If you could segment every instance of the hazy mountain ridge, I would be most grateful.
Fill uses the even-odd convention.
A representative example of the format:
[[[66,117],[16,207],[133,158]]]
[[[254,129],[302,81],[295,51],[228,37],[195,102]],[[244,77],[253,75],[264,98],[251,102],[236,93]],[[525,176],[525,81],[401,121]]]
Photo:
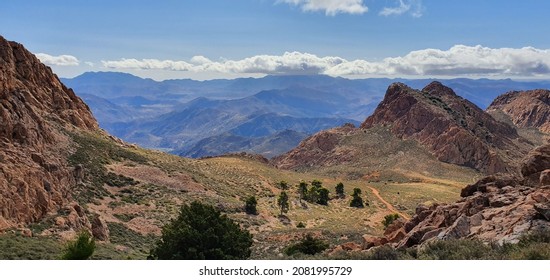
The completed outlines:
[[[238,141],[230,146],[238,150],[237,142],[243,144],[242,151],[251,151],[246,141],[257,142],[256,135],[251,131],[268,131],[272,134],[290,129],[300,134],[308,134],[340,125],[351,120],[362,121],[373,112],[377,104],[381,101],[387,85],[393,82],[404,82],[414,87],[423,87],[432,80],[413,80],[378,78],[352,80],[319,75],[269,76],[262,78],[244,78],[229,80],[194,81],[190,79],[158,81],[136,77],[129,74],[112,72],[86,73],[72,79],[62,79],[87,101],[102,127],[111,133],[127,141],[148,147],[174,151],[180,154],[188,154],[187,151],[201,149],[195,145],[202,139],[210,138],[209,143],[213,138]],[[444,81],[460,95],[471,100],[480,107],[485,108],[498,95],[511,89],[527,89],[541,87],[550,83],[533,81],[527,82],[519,82],[510,80],[464,79],[452,79]],[[297,124],[290,123],[286,126],[277,126],[285,116],[295,118],[287,120],[291,122],[301,118],[332,118],[335,120],[309,129],[296,129]],[[251,120],[262,114],[269,116],[281,116],[269,121],[255,122]],[[256,125],[256,129],[248,129],[252,134],[247,134],[239,128]],[[247,139],[227,138],[227,133],[249,138]],[[289,146],[281,150],[294,148]],[[288,143],[294,142],[289,138]]]

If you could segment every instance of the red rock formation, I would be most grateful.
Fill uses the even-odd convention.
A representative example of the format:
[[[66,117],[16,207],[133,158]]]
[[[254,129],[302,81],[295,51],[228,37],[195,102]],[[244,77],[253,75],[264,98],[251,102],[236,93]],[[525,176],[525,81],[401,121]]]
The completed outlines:
[[[512,91],[497,97],[487,109],[488,112],[495,111],[500,111],[507,115],[516,126],[524,128],[536,128],[545,133],[550,133],[550,91],[548,90],[536,89],[538,90],[520,91]]]
[[[446,205],[433,205],[429,207],[421,206],[417,208],[415,216],[403,226],[391,232],[386,232],[387,236],[393,236],[394,232],[405,231],[398,240],[390,241],[397,247],[407,247],[414,246],[435,238],[442,239],[475,238],[489,242],[517,242],[522,235],[535,230],[550,230],[550,187],[545,180],[543,174],[550,170],[550,143],[537,149],[526,158],[522,169],[524,178],[519,178],[492,176],[483,179],[473,185],[467,186],[462,193],[463,198],[455,203]],[[533,182],[529,178],[542,178],[537,182]],[[374,244],[383,238],[380,238],[369,243]],[[383,240],[389,240],[386,236]]]
[[[7,41],[0,36],[0,230],[22,223],[37,221],[49,212],[59,210],[69,199],[69,187],[75,183],[72,169],[68,167],[66,162],[70,141],[62,130],[70,131],[74,129],[95,130],[98,126],[87,105],[70,90],[63,85],[49,67],[44,65],[20,44]]]
[[[362,156],[360,147],[341,145],[346,136],[368,133],[369,129],[384,126],[391,130],[393,137],[402,140],[413,140],[442,162],[465,166],[490,174],[501,172],[509,172],[518,173],[516,159],[521,157],[532,147],[527,140],[523,141],[514,128],[507,124],[496,121],[493,117],[470,102],[458,96],[449,88],[437,82],[433,82],[420,91],[411,88],[401,83],[395,83],[390,85],[383,100],[372,115],[365,120],[360,129],[348,127],[337,128],[320,132],[306,139],[297,147],[286,154],[273,159],[274,165],[286,169],[316,166],[329,166],[353,161]],[[386,145],[390,139],[380,141],[379,145]]]
[[[393,83],[388,89],[385,97],[373,114],[365,120],[361,127],[367,129],[377,125],[389,125],[394,134],[403,138],[416,140],[431,151],[438,159],[444,162],[471,167],[490,174],[498,172],[512,171],[511,163],[498,152],[504,150],[518,150],[511,140],[519,137],[515,129],[503,123],[497,121],[472,103],[456,95],[452,90],[438,82],[433,82],[420,91],[415,90],[401,83]]]

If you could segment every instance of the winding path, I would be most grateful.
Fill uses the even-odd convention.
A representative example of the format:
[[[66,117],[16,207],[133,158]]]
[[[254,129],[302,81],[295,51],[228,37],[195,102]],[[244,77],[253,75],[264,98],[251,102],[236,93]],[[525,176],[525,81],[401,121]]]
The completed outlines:
[[[389,211],[396,213],[402,217],[407,220],[411,219],[410,218],[407,214],[400,212],[392,205],[381,197],[378,190],[373,187],[369,186],[366,186],[371,189],[372,193],[387,207]]]

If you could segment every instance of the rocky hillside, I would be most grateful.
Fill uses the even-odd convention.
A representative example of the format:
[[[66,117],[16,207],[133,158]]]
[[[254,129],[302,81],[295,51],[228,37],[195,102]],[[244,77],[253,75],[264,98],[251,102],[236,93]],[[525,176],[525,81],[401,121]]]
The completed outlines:
[[[518,91],[512,91],[497,97],[487,109],[488,112],[501,112],[508,116],[513,124],[519,127],[526,128],[536,128],[545,133],[550,133],[550,91],[539,89],[538,90]]]
[[[391,242],[397,247],[408,247],[421,244],[434,239],[447,239],[476,238],[486,242],[505,242],[514,243],[518,241],[522,235],[535,231],[550,230],[550,143],[536,149],[529,153],[522,166],[522,177],[506,176],[490,176],[464,188],[461,193],[462,199],[452,204],[424,206],[419,206],[416,210],[416,215],[409,221],[399,220],[386,230],[386,238],[364,238],[369,241],[366,247]]]
[[[71,142],[64,131],[79,130],[96,130],[98,126],[87,105],[70,90],[61,83],[57,76],[52,73],[51,69],[43,64],[20,44],[8,41],[0,36],[0,203],[0,230],[17,224],[37,221],[49,212],[56,211],[70,200],[69,187],[75,184],[75,170],[69,167],[63,155],[68,155]]]
[[[390,85],[383,100],[372,115],[365,120],[359,129],[335,129],[321,132],[303,141],[297,148],[282,156],[275,159],[275,164],[282,168],[293,168],[304,165],[325,165],[327,160],[334,162],[345,162],[362,154],[369,154],[354,147],[350,147],[346,138],[363,136],[369,139],[373,129],[380,127],[387,127],[393,136],[403,140],[413,140],[440,161],[472,168],[488,174],[500,172],[517,172],[517,159],[534,147],[528,141],[520,137],[512,126],[498,121],[469,101],[456,95],[453,90],[437,82],[432,82],[421,90],[415,90],[401,83],[395,83]],[[383,139],[378,144],[382,150],[391,141]]]

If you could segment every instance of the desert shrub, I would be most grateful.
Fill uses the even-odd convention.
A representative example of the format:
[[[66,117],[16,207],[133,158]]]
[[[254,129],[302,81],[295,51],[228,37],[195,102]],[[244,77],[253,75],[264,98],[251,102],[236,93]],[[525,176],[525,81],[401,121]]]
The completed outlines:
[[[399,216],[397,213],[392,213],[394,214],[389,214],[385,216],[383,222],[382,220],[382,224],[384,225],[384,228],[386,228],[390,225],[396,220],[400,217]]]
[[[305,224],[303,222],[299,222],[297,225],[297,228],[305,228]]]
[[[491,247],[476,239],[453,239],[451,240],[439,240],[425,244],[423,247],[418,250],[418,258],[421,259],[444,260],[469,260],[492,259],[491,254]]]
[[[288,247],[284,250],[285,254],[289,255],[293,255],[297,253],[301,253],[310,255],[314,255],[323,251],[327,249],[330,246],[325,241],[315,238],[311,234],[307,234],[301,241]]]
[[[257,201],[255,197],[256,196],[251,196],[247,198],[245,202],[245,212],[248,214],[255,215],[259,214],[257,212]]]
[[[399,251],[388,245],[383,245],[385,246],[380,246],[374,249],[367,255],[367,259],[374,260],[396,260],[403,259],[403,254],[399,252]]]
[[[26,237],[13,233],[0,234],[0,260],[39,260],[58,259],[62,250],[62,246],[56,238],[41,236]]]
[[[68,243],[64,249],[64,254],[60,257],[65,260],[85,260],[91,257],[96,247],[94,239],[88,231],[83,231],[78,234],[75,240]]]
[[[241,229],[239,225],[215,208],[196,201],[188,205],[183,206],[180,211],[178,217],[163,227],[161,239],[157,242],[155,247],[151,250],[149,259],[183,259],[206,260],[219,260],[246,259],[251,255],[252,236],[247,230]]]

